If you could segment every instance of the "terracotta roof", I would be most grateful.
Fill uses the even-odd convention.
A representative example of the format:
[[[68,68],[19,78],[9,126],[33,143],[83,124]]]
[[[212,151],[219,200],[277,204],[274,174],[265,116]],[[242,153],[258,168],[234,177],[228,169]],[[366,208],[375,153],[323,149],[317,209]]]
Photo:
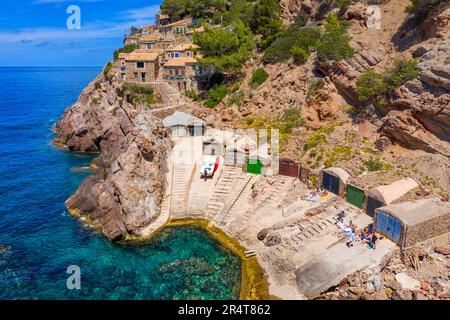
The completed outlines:
[[[164,40],[164,36],[160,34],[156,33],[151,33],[153,34],[145,35],[142,36],[138,39],[142,42],[159,41]]]
[[[119,54],[118,58],[121,59],[125,59],[127,57],[128,53],[119,53]]]
[[[186,19],[178,21],[177,21],[166,25],[161,27],[170,27],[182,25],[188,25],[192,23],[192,20],[190,19]]]
[[[134,51],[134,52],[127,54],[125,58],[126,61],[152,61],[157,60],[159,55],[157,53],[143,52],[138,52]]]
[[[194,58],[190,57],[179,57],[181,58],[176,58],[170,59],[163,65],[166,67],[183,67],[187,64],[196,64],[197,62],[198,61]]]
[[[132,52],[137,53],[146,53],[157,54],[161,55],[164,54],[164,49],[160,48],[155,48],[151,49],[137,49]]]
[[[182,44],[172,45],[167,48],[167,51],[180,51],[193,50],[199,48],[199,46],[195,44],[191,43],[180,43]]]

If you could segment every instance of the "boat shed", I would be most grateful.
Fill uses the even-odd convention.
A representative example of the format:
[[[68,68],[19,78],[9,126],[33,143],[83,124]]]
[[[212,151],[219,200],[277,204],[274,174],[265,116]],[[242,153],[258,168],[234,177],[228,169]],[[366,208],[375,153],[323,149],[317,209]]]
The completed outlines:
[[[204,135],[206,124],[206,122],[198,118],[187,113],[183,112],[176,111],[175,113],[163,119],[163,125],[171,130],[172,137],[200,136]]]
[[[367,205],[367,214],[373,218],[376,209],[380,207],[385,206],[400,198],[407,193],[418,186],[417,182],[411,178],[407,178],[398,180],[388,185],[379,186],[368,190],[368,194]]]
[[[350,174],[342,168],[332,167],[322,170],[322,187],[327,190],[335,194],[340,195],[344,194],[346,188],[347,182],[350,177]]]
[[[406,249],[429,240],[446,234],[450,235],[450,202],[444,202],[437,198],[431,198],[389,205],[376,209],[376,213],[374,222],[375,230],[399,245],[400,248]]]

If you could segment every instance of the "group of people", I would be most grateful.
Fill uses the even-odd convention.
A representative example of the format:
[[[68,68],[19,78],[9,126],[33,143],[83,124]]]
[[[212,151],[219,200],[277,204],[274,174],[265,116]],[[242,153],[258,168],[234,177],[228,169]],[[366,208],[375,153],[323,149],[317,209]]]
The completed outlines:
[[[368,246],[371,249],[375,249],[377,240],[381,238],[376,233],[373,229],[373,224],[370,224],[366,227],[361,230],[357,230],[357,225],[350,220],[348,224],[344,222],[345,213],[346,212],[342,211],[338,213],[338,220],[337,225],[343,232],[348,238],[348,240],[346,243],[347,247],[353,247],[353,244],[357,241]]]
[[[315,201],[319,199],[321,198],[319,197],[324,197],[328,195],[328,191],[326,189],[318,188],[316,190],[307,196],[307,200],[311,201]]]

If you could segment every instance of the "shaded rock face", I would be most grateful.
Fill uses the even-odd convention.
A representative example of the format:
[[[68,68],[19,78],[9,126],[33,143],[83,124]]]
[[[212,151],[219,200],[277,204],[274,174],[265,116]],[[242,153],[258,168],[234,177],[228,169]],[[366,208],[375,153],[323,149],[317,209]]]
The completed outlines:
[[[116,81],[107,81],[100,75],[96,80],[85,89],[76,103],[65,111],[55,128],[56,134],[55,143],[65,145],[72,151],[96,151],[100,153],[93,163],[97,166],[97,171],[81,185],[75,194],[66,201],[66,205],[71,213],[77,216],[86,217],[88,221],[100,228],[111,241],[121,240],[131,236],[139,237],[142,229],[152,223],[160,214],[160,206],[165,188],[166,159],[172,145],[168,133],[159,119],[153,117],[145,107],[137,108],[127,103],[121,96],[120,84]]]

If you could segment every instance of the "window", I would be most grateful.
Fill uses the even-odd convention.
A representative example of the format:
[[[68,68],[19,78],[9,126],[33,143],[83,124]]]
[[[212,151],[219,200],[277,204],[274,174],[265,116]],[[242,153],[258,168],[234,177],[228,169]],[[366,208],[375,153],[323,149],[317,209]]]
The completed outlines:
[[[134,73],[134,80],[138,80],[138,73]]]
[[[144,62],[137,62],[137,68],[141,69],[145,67],[145,66]]]
[[[171,53],[168,53],[167,56],[170,60],[171,57]]]
[[[179,58],[179,53],[177,52],[175,52],[174,55],[175,58]]]
[[[146,82],[146,73],[142,73],[141,76],[142,82]]]
[[[121,76],[122,80],[125,80],[126,78],[125,73],[122,73]]]
[[[190,56],[190,52],[188,50],[186,53],[186,57],[189,57]]]
[[[147,45],[147,49],[152,49],[152,43],[148,43]]]

